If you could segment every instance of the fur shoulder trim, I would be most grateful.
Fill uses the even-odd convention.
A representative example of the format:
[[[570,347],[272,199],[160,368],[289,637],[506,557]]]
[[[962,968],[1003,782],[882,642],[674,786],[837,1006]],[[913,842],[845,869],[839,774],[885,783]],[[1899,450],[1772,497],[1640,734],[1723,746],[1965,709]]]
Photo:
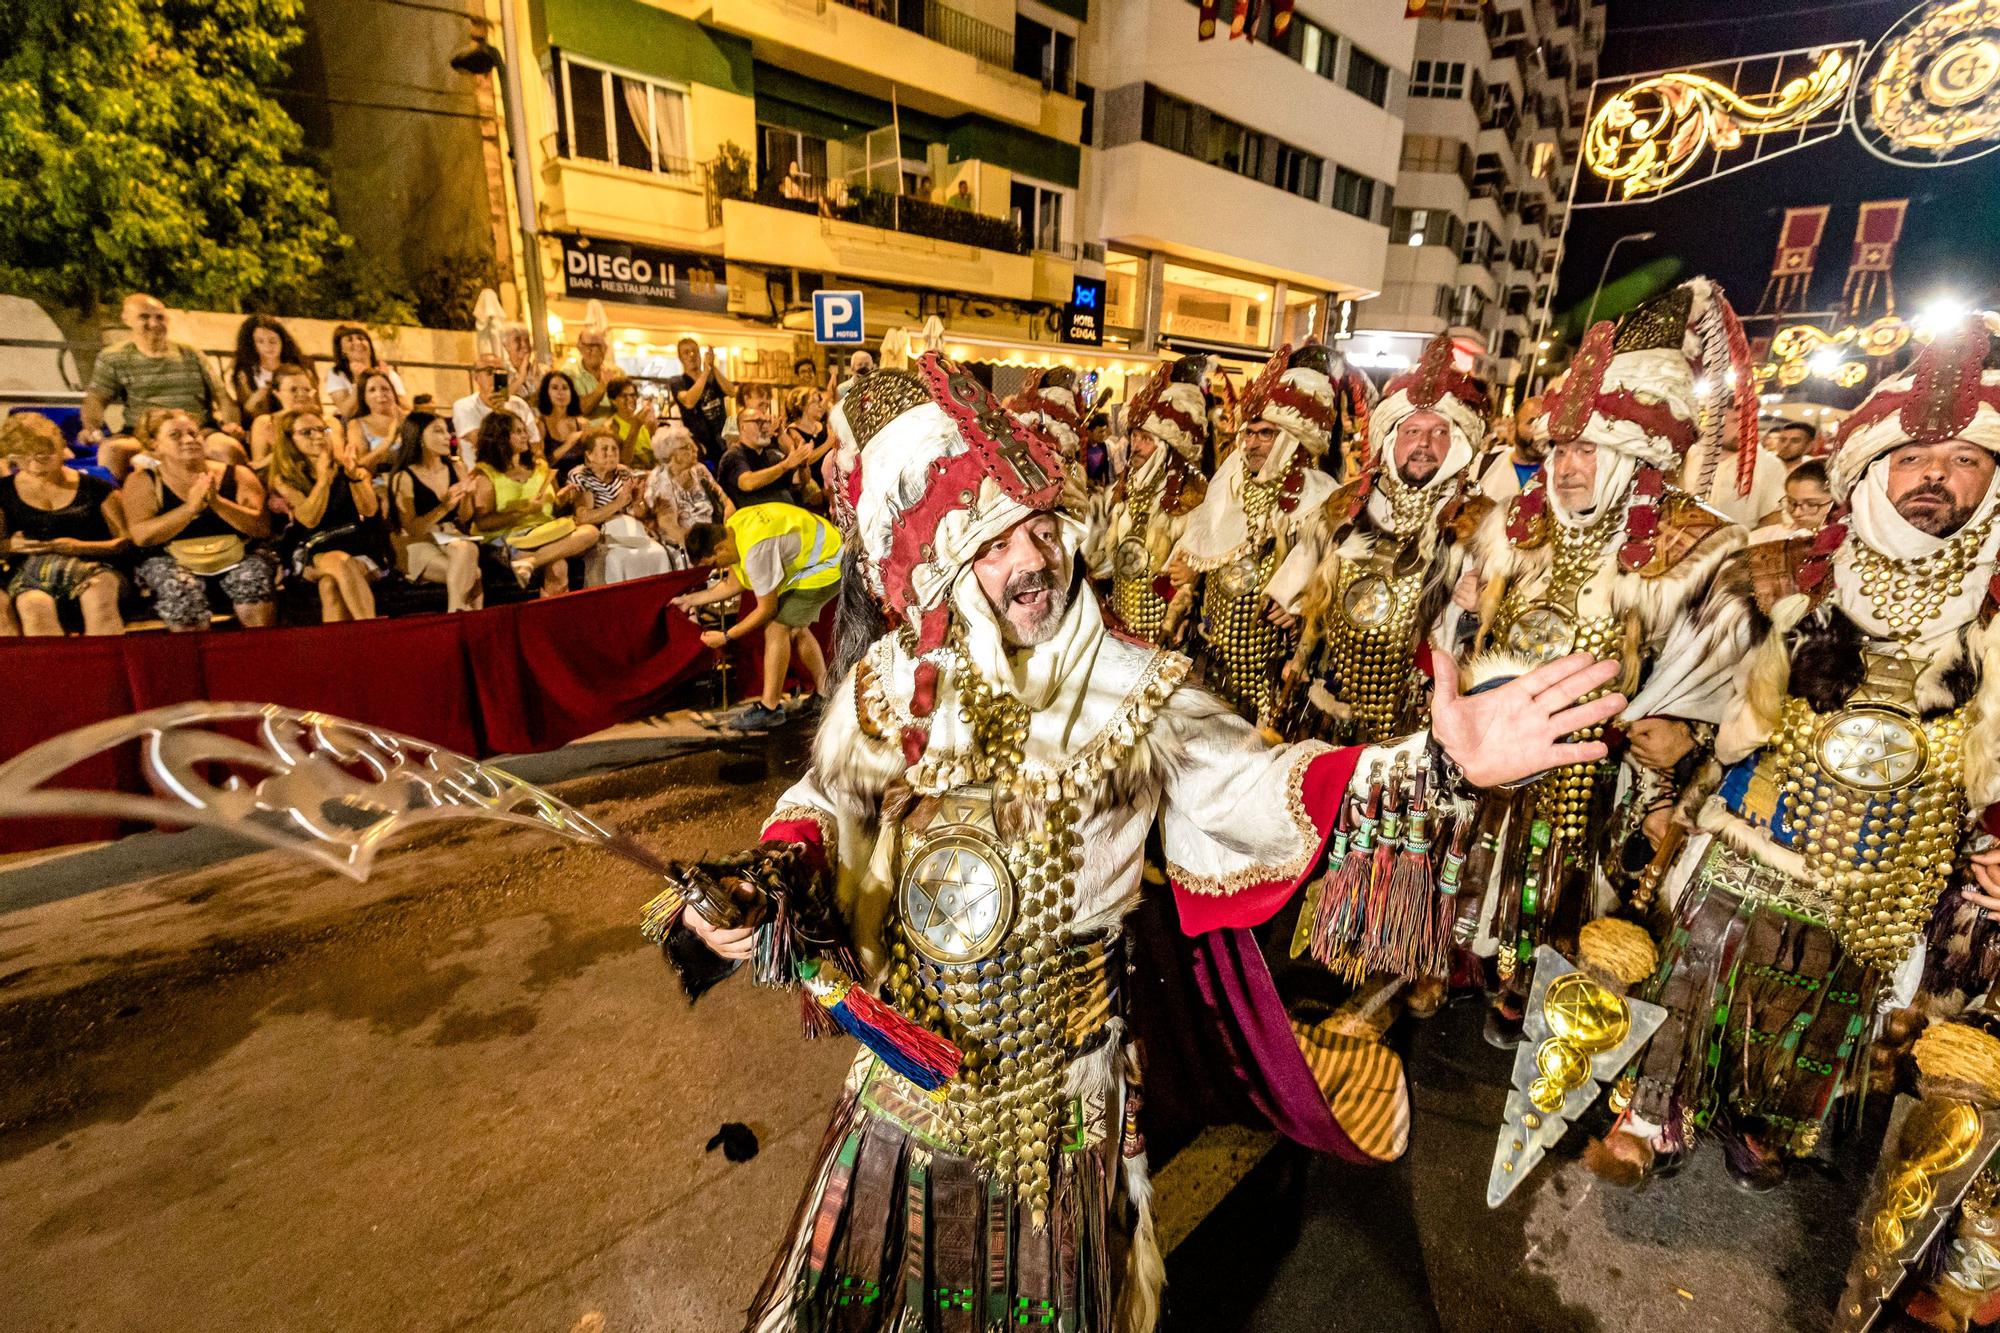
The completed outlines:
[[[864,703],[866,679],[875,670],[866,655],[830,695],[813,742],[813,769],[823,788],[851,814],[862,818],[875,807],[890,783],[904,772],[905,765],[901,752],[883,718],[873,716]]]
[[[1969,660],[1979,681],[1968,712],[1962,750],[1964,779],[1969,802],[1975,814],[2000,800],[2000,625],[1991,623],[1975,627],[1966,639]]]
[[[1779,601],[1770,611],[1770,627],[1761,640],[1745,656],[1737,668],[1736,697],[1740,701],[1736,712],[1718,729],[1714,749],[1717,760],[1725,765],[1737,762],[1764,746],[1774,734],[1790,683],[1791,672],[1789,634],[1811,610],[1811,601],[1800,593]]]

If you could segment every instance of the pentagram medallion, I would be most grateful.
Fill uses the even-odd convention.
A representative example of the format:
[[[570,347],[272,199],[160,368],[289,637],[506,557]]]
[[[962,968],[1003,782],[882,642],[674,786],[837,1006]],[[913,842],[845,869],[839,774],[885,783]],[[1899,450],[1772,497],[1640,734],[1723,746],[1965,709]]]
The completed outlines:
[[[1364,574],[1352,581],[1342,595],[1342,612],[1348,622],[1358,628],[1373,628],[1388,622],[1394,608],[1394,599],[1389,583],[1383,577],[1373,574]]]
[[[1115,573],[1122,579],[1143,579],[1151,572],[1151,558],[1146,543],[1137,537],[1126,537],[1115,549],[1113,561]]]
[[[1921,729],[1906,715],[1890,710],[1870,708],[1848,709],[1822,723],[1815,738],[1814,753],[1820,767],[1845,786],[1868,793],[1898,789],[1923,774],[1928,761],[1927,742]]]
[[[1573,616],[1563,608],[1552,603],[1543,602],[1531,605],[1511,622],[1502,638],[1506,651],[1540,663],[1555,661],[1572,651],[1575,641],[1575,625]]]
[[[913,948],[932,962],[956,965],[981,959],[995,950],[1013,924],[1017,898],[1004,851],[993,830],[990,798],[980,789],[958,789],[943,796],[929,824],[917,836],[898,887],[898,907],[903,930]]]
[[[1258,563],[1246,556],[1222,566],[1212,573],[1211,578],[1215,580],[1217,588],[1225,598],[1232,600],[1239,599],[1257,590]]]
[[[1630,1026],[1630,1010],[1621,998],[1582,972],[1572,972],[1558,978],[1550,984],[1544,1000],[1543,1017],[1553,1035],[1588,1055],[1614,1048],[1623,1040]]]
[[[1940,166],[1966,161],[2000,149],[2000,0],[1948,0],[1921,5],[1905,14],[1872,48],[1854,85],[1853,129],[1866,147],[1876,155],[1905,166]]]

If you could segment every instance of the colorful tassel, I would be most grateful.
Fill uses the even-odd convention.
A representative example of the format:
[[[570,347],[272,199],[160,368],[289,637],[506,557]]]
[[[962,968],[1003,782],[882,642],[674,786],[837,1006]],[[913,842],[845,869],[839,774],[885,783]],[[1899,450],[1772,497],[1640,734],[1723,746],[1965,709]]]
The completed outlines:
[[[1424,773],[1420,770],[1413,785],[1404,843],[1392,870],[1388,896],[1392,917],[1387,933],[1391,948],[1381,970],[1391,971],[1408,981],[1440,976],[1448,970],[1450,955],[1449,918],[1440,923],[1433,886],[1430,836],[1430,817]]]
[[[1313,959],[1356,985],[1366,976],[1366,967],[1357,955],[1365,894],[1373,861],[1373,849],[1384,796],[1378,765],[1365,803],[1354,814],[1354,832],[1339,867],[1329,873],[1311,949]]]
[[[1328,885],[1346,857],[1353,826],[1354,798],[1348,797],[1342,800],[1326,856],[1326,870],[1314,879],[1309,887],[1296,924],[1290,951],[1291,958],[1298,958],[1306,952],[1318,927]]]
[[[852,979],[845,971],[824,959],[801,965],[800,980],[806,992],[845,1030],[903,1078],[924,1091],[935,1091],[957,1074],[963,1055],[952,1043],[898,1013]]]

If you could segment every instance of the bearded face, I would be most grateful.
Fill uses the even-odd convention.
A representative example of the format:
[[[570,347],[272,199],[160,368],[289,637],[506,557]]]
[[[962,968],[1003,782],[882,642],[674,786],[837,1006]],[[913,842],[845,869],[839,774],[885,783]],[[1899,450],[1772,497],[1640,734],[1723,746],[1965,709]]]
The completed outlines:
[[[1136,463],[1150,458],[1160,448],[1160,441],[1152,432],[1144,429],[1132,429],[1128,435],[1129,458]]]
[[[1070,558],[1062,543],[1058,519],[1044,512],[1025,519],[983,546],[973,560],[974,575],[982,591],[999,618],[1007,641],[1017,646],[1034,646],[1049,641],[1062,621],[1070,596]]]
[[[1888,497],[1900,516],[1919,530],[1934,537],[1948,537],[1961,529],[1979,508],[1991,486],[1995,470],[1995,455],[1964,440],[1949,440],[1934,444],[1907,443],[1888,455],[1886,486]]]
[[[1397,427],[1393,448],[1394,462],[1401,480],[1413,487],[1422,487],[1435,476],[1449,452],[1451,440],[1449,422],[1441,415],[1428,409],[1410,413]]]

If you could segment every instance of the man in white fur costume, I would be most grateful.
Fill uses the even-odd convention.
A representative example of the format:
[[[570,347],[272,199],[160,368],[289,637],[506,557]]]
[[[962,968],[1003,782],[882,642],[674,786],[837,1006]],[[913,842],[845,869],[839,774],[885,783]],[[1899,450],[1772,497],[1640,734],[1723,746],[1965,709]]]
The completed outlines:
[[[1173,550],[1168,573],[1177,588],[1174,623],[1196,599],[1195,578],[1202,576],[1195,654],[1205,683],[1275,739],[1279,678],[1303,604],[1306,581],[1326,551],[1330,534],[1326,505],[1338,483],[1321,465],[1339,420],[1339,386],[1331,376],[1334,361],[1325,346],[1310,343],[1297,351],[1283,347],[1244,394],[1235,448],[1221,464]]]
[[[1989,328],[1978,318],[1938,335],[1905,376],[1881,384],[1842,426],[1831,471],[1837,510],[1820,534],[1753,546],[1734,559],[1662,668],[1679,671],[1682,698],[1710,700],[1717,767],[1680,805],[1696,825],[1665,878],[1664,962],[1645,993],[1669,1009],[1668,1020],[1637,1060],[1620,1129],[1592,1158],[1612,1178],[1636,1179],[1660,1151],[1684,1151],[1703,1127],[1720,1133],[1731,1168],[1750,1185],[1775,1184],[1789,1159],[1813,1151],[1836,1102],[1865,1078],[1878,1015],[1909,1005],[1918,991],[1976,996],[2000,979],[2000,853],[1976,826],[2000,797],[2000,644],[1991,623],[1999,604],[2000,488],[1993,483],[2000,442],[2000,373],[1988,368]]]
[[[1391,380],[1370,417],[1370,452],[1358,475],[1340,487],[1329,502],[1330,548],[1307,583],[1301,640],[1285,673],[1288,682],[1311,682],[1310,703],[1333,718],[1336,739],[1373,744],[1421,725],[1428,635],[1465,562],[1457,535],[1461,525],[1492,508],[1490,501],[1467,509],[1466,475],[1486,436],[1485,395],[1478,383],[1454,364],[1451,337],[1441,333],[1427,345],[1417,365]]]
[[[1125,470],[1111,489],[1101,522],[1092,524],[1088,558],[1092,576],[1109,581],[1111,609],[1126,629],[1151,643],[1161,643],[1173,587],[1164,577],[1165,562],[1206,490],[1204,459],[1209,433],[1208,398],[1204,385],[1210,358],[1191,356],[1160,366],[1127,406],[1127,458]]]
[[[1712,284],[1698,278],[1633,311],[1617,327],[1601,322],[1587,333],[1559,390],[1545,400],[1551,448],[1543,469],[1519,495],[1487,516],[1473,541],[1481,579],[1469,676],[1475,685],[1577,650],[1620,663],[1622,688],[1635,689],[1673,628],[1701,598],[1721,561],[1747,541],[1744,531],[1668,484],[1666,476],[1697,439],[1704,416],[1712,432],[1725,410],[1755,410],[1730,396],[1734,317]],[[1486,887],[1477,935],[1481,951],[1494,950],[1501,986],[1487,1036],[1501,1046],[1517,1040],[1522,1006],[1531,984],[1533,951],[1545,942],[1569,953],[1604,886],[1600,862],[1620,838],[1613,827],[1621,764],[1607,761],[1550,772],[1522,793],[1487,801],[1467,883]],[[1646,794],[1637,770],[1672,770],[1685,760],[1694,738],[1668,699],[1655,697],[1627,712],[1628,794]],[[1721,394],[1704,409],[1695,392],[1698,362]],[[1749,386],[1748,365],[1737,366],[1733,382]]]
[[[1215,697],[1188,684],[1186,658],[1110,634],[1076,559],[1077,524],[1057,507],[1066,460],[1052,442],[1009,415],[968,374],[932,353],[915,370],[929,397],[890,418],[850,422],[860,448],[854,543],[887,622],[829,701],[809,773],[784,796],[755,852],[675,871],[684,892],[664,894],[648,921],[676,961],[753,958],[758,979],[802,988],[815,1023],[835,1022],[864,1040],[787,1242],[749,1316],[755,1329],[972,1330],[1014,1325],[1142,1332],[1155,1322],[1161,1263],[1152,1239],[1144,1150],[1136,1129],[1134,1052],[1124,1043],[1121,922],[1137,901],[1145,846],[1156,822],[1185,931],[1239,942],[1312,875],[1363,751],[1314,744],[1272,749]],[[1572,657],[1483,697],[1459,697],[1453,670],[1442,671],[1432,730],[1398,746],[1440,782],[1494,783],[1604,752],[1555,739],[1610,716],[1619,700],[1570,705],[1609,680],[1610,669]],[[1246,970],[1211,966],[1201,985],[1234,1016],[1233,1039],[1274,1123],[1317,1148],[1350,1150],[1309,1075],[1259,962]]]

